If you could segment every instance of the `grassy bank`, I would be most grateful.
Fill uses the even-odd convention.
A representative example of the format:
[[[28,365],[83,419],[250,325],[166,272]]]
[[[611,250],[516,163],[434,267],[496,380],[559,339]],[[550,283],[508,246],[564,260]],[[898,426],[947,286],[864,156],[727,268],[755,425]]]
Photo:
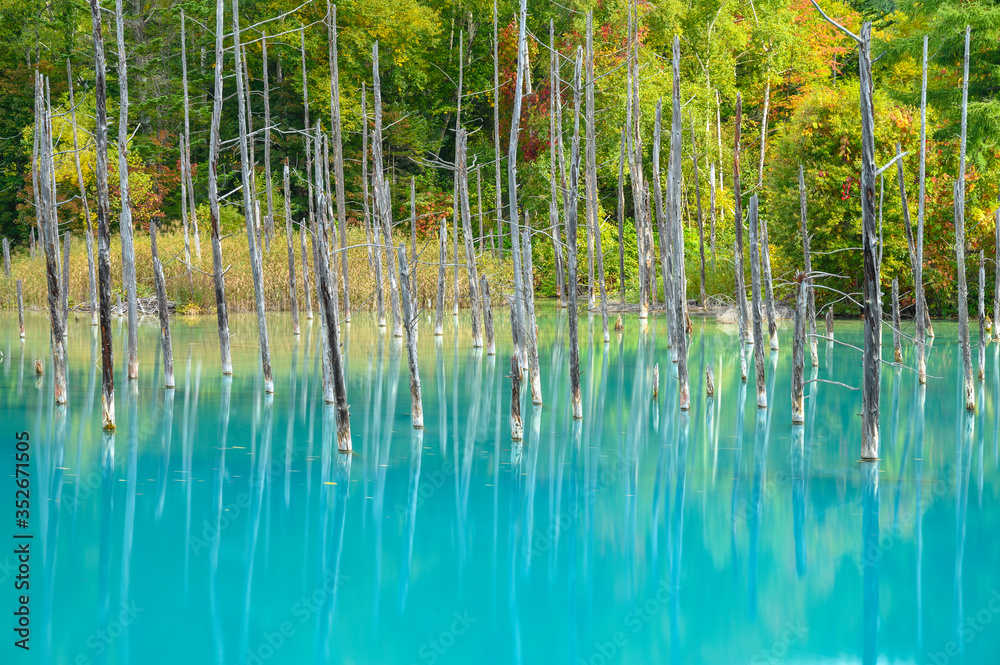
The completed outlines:
[[[201,260],[197,258],[192,237],[191,254],[192,276],[190,281],[184,263],[183,232],[165,232],[158,235],[158,248],[166,279],[168,298],[176,302],[179,313],[194,314],[214,312],[216,304],[212,277],[212,252],[208,228],[201,226]],[[230,312],[255,311],[254,291],[245,230],[223,238],[222,248],[227,304]],[[33,259],[25,249],[11,254],[11,280],[0,278],[0,303],[6,307],[16,307],[15,280],[22,279],[25,308],[41,309],[47,305],[46,261],[40,251]],[[355,228],[348,231],[348,268],[352,306],[356,310],[375,309],[375,273],[369,264],[367,248],[353,246],[367,243],[363,231]],[[283,229],[262,257],[266,306],[269,311],[290,310],[288,255]],[[436,300],[438,271],[438,242],[418,240],[417,289],[421,304]],[[87,303],[89,296],[87,255],[84,236],[74,236],[71,241],[69,291],[70,306]],[[137,232],[135,239],[137,290],[140,296],[155,296],[149,234]],[[480,274],[488,274],[496,301],[498,289],[511,291],[512,273],[509,263],[498,261],[487,251],[477,258]],[[112,301],[123,294],[121,240],[116,235],[111,242]],[[468,306],[468,284],[464,248],[459,246],[459,306]],[[300,309],[305,306],[302,284],[301,245],[297,233],[294,238],[297,294]],[[454,277],[449,265],[446,278],[446,302],[450,304],[454,297]],[[309,251],[310,290],[313,307],[317,307],[311,245]],[[389,289],[383,262],[383,278],[387,311],[389,307]],[[398,233],[395,243],[406,242],[408,259],[412,260],[408,238]],[[398,275],[398,263],[393,255],[392,264]],[[449,242],[449,262],[453,259]],[[96,263],[97,242],[94,246]]]

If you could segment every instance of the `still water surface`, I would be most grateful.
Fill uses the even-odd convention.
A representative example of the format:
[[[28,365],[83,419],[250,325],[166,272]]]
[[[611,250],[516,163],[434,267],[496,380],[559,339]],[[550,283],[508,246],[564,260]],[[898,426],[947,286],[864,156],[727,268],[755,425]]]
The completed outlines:
[[[69,323],[69,407],[53,407],[50,364],[36,381],[32,361],[49,353],[46,318],[28,314],[26,342],[18,341],[16,316],[0,315],[0,416],[4,467],[0,475],[0,566],[1,662],[58,664],[543,663],[996,663],[1000,655],[999,346],[988,348],[986,381],[976,384],[980,410],[968,417],[962,407],[955,327],[939,322],[924,389],[909,369],[884,368],[882,392],[882,458],[875,473],[860,463],[860,392],[829,383],[807,383],[806,426],[790,425],[791,332],[782,330],[782,351],[767,360],[769,410],[756,410],[753,380],[740,382],[735,328],[697,320],[690,346],[692,410],[681,414],[662,318],[642,333],[637,318],[626,318],[626,333],[603,346],[599,318],[580,319],[584,421],[570,418],[567,315],[545,307],[539,317],[544,407],[524,403],[525,442],[512,446],[509,435],[509,327],[497,317],[498,357],[471,348],[468,318],[447,321],[443,338],[432,337],[433,321],[422,319],[419,351],[426,430],[411,430],[406,349],[361,313],[343,331],[355,455],[336,453],[334,412],[322,402],[318,320],[293,339],[288,317],[270,318],[275,395],[263,395],[253,316],[232,318],[235,377],[221,377],[214,318],[173,320],[176,390],[164,391],[156,321],[146,320],[140,330],[141,377],[125,382],[122,321],[116,320],[117,433],[101,432],[99,345],[87,317]],[[15,594],[13,436],[20,430],[32,434],[30,653],[14,647]],[[805,377],[861,385],[859,352],[820,342],[819,368]],[[838,321],[837,339],[861,345],[860,325]],[[716,398],[705,398],[705,365],[715,369]],[[660,363],[660,399],[652,400],[650,377]]]

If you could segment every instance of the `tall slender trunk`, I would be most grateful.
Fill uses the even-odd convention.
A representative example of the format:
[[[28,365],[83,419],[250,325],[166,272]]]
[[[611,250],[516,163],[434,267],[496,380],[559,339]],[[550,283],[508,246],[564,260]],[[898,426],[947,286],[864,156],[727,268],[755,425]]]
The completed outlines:
[[[524,272],[525,298],[525,321],[524,338],[528,367],[529,384],[531,392],[533,404],[539,405],[543,403],[540,380],[540,372],[538,350],[537,328],[535,312],[531,234],[527,211],[525,217],[525,231],[521,234],[522,242],[522,265]]]
[[[894,277],[891,287],[893,327],[894,362],[898,364],[902,362],[900,325],[900,313],[898,279]]]
[[[454,219],[453,254],[453,289],[454,293],[453,306],[453,315],[457,317],[459,301],[459,253],[458,248],[459,226],[459,215],[457,209]],[[464,76],[464,30],[460,30],[459,49],[459,77],[457,93],[456,124],[455,123],[456,141],[458,132],[461,131],[461,119]],[[456,175],[456,197],[458,194],[458,180]],[[470,289],[475,290],[476,285],[470,285]],[[467,179],[466,180],[466,195],[468,190]],[[473,301],[472,306],[475,306]]]
[[[706,306],[706,285],[705,251],[703,213],[701,202],[698,164],[697,151],[695,141],[695,133],[693,119],[692,120],[692,151],[693,173],[694,178],[698,226],[700,263],[700,302],[703,308]]]
[[[527,0],[520,0],[517,67],[509,143],[507,156],[508,164],[508,190],[511,248],[513,259],[514,282],[515,324],[523,334],[524,328],[524,298],[522,272],[521,244],[519,234],[518,192],[517,181],[517,153],[522,102],[522,93],[527,54],[526,32],[527,10]],[[522,348],[518,354],[523,368],[526,361]],[[575,238],[568,238],[568,242],[573,242]]]
[[[621,133],[618,172],[617,197],[618,239],[618,265],[619,271],[618,278],[619,282],[620,300],[623,304],[625,301],[624,241],[623,243],[624,225],[624,188],[623,184],[624,176],[624,167],[627,124],[623,124]]]
[[[503,226],[503,215],[502,192],[499,119],[499,71],[498,48],[498,19],[497,0],[493,0],[493,7],[493,111],[495,186],[495,197],[496,201],[495,214],[497,227],[496,244],[497,258],[502,258],[504,233]]]
[[[64,234],[64,239],[62,257],[62,280],[60,285],[62,302],[61,300],[64,329],[64,335],[67,334],[69,304],[68,304],[70,269],[71,233],[67,230]]]
[[[800,199],[801,231],[803,246],[805,279],[807,303],[808,337],[812,367],[818,367],[817,339],[815,297],[813,285],[810,248],[810,238],[807,223],[807,202],[803,168],[800,163],[798,170],[798,179]]]
[[[673,98],[671,147],[672,157],[671,161],[674,169],[674,212],[672,216],[675,232],[673,240],[673,265],[675,273],[676,341],[675,354],[678,360],[679,407],[683,412],[690,409],[689,381],[687,362],[687,320],[686,273],[684,235],[681,219],[682,144],[682,127],[680,85],[680,54],[679,37],[675,35],[673,45]]]
[[[368,122],[365,87],[363,84],[361,91],[361,107],[363,119],[362,150],[363,213],[369,245],[369,251],[373,265],[375,277],[375,295],[378,327],[385,327],[386,323],[384,300],[384,290],[382,280],[382,268],[381,253],[378,243],[378,228],[373,220],[369,203],[370,194],[369,189],[368,156]]]
[[[99,306],[99,319],[102,359],[101,369],[102,377],[102,413],[103,429],[115,429],[114,360],[111,321],[111,295],[108,160],[107,151],[108,135],[106,101],[106,70],[102,29],[101,8],[98,0],[90,0],[93,39],[95,56],[95,176],[97,196],[98,280]]]
[[[806,323],[808,303],[808,277],[803,273],[799,273],[796,278],[797,286],[796,307],[795,311],[792,362],[793,367],[791,396],[792,408],[792,424],[804,423],[803,389],[804,385],[804,346],[806,334]]]
[[[926,297],[922,282],[923,244],[925,208],[926,134],[926,108],[928,53],[928,37],[924,35],[923,44],[921,96],[921,112],[919,176],[918,218],[916,243],[917,265],[921,272],[919,284],[915,283],[923,309],[923,325],[917,327],[918,363],[918,374],[926,383],[926,370],[925,366],[926,350],[925,345],[927,336],[934,337],[934,333],[926,303]]]
[[[587,249],[588,309],[594,309],[595,275],[594,265],[595,237],[597,230],[596,136],[595,126],[594,91],[593,18],[592,11],[588,11],[586,17],[586,116],[585,131],[586,143],[585,206],[587,222],[586,229]],[[608,328],[605,324],[604,329],[606,334]]]
[[[330,89],[331,101],[331,138],[333,144],[338,227],[341,250],[341,274],[343,290],[344,319],[349,321],[351,314],[348,259],[347,247],[346,214],[342,128],[340,101],[337,13],[336,5],[330,6],[329,0],[327,3],[329,18],[328,30],[329,34],[329,56],[331,75]]]
[[[201,260],[201,249],[194,194],[193,176],[190,152],[190,132],[188,87],[186,53],[185,15],[182,9],[181,14],[181,48],[184,121],[183,142],[184,148],[182,159],[186,169],[186,180],[190,221],[193,232],[196,256],[199,261]],[[202,58],[204,58],[204,49],[202,49]]]
[[[757,194],[752,194],[750,201],[749,210],[750,252],[751,264],[752,310],[756,380],[757,402],[758,408],[767,408],[767,396],[765,380],[765,362],[763,344],[763,331],[762,327],[760,258],[758,230],[758,203]]]
[[[269,62],[267,54],[267,40],[265,35],[262,39],[262,70],[264,106],[264,157],[267,215],[264,221],[265,247],[270,254],[270,245],[274,237],[274,214],[273,183],[271,161],[271,123],[269,77]]]
[[[241,63],[239,0],[233,0],[234,55],[235,59],[234,67],[237,73],[236,81],[240,136],[240,151],[243,185],[242,192],[249,250],[257,313],[259,342],[264,380],[265,393],[274,393],[274,388],[271,366],[260,250],[258,244],[258,237],[255,231],[255,198],[252,193],[253,169],[248,150],[248,119],[246,114],[249,104],[242,79],[239,75]]]
[[[575,65],[573,83],[574,105],[574,118],[572,140],[568,203],[566,219],[567,229],[569,276],[568,310],[570,345],[570,378],[572,413],[574,419],[582,419],[582,404],[580,384],[579,361],[577,289],[577,249],[576,245],[579,191],[579,140],[582,52],[578,47]]]
[[[382,109],[378,51],[378,41],[373,46],[374,131],[374,136],[372,144],[373,154],[373,177],[376,184],[374,194],[376,223],[380,226],[383,237],[383,245],[388,253],[392,245],[392,215],[388,185],[385,180],[382,149]],[[397,281],[393,270],[388,270],[393,321],[393,337],[402,337],[403,333],[400,312],[400,305]]]
[[[478,277],[475,251],[471,226],[471,218],[468,188],[467,140],[467,132],[463,129],[459,129],[456,138],[456,164],[458,169],[459,191],[465,250],[469,284],[469,292],[471,311],[473,348],[482,348],[483,342],[480,327],[479,312]],[[456,290],[456,301],[458,294]]]
[[[229,329],[222,260],[220,207],[217,183],[217,172],[220,147],[221,143],[220,132],[223,98],[224,26],[224,0],[216,0],[216,30],[213,105],[210,129],[208,181],[212,248],[213,254],[213,277],[217,307],[217,318],[222,370],[224,376],[232,375],[233,370],[232,366]]]
[[[484,273],[480,278],[482,297],[483,315],[486,340],[486,347],[487,355],[496,356],[492,311],[488,281],[487,277]]]
[[[295,249],[290,197],[291,199],[289,166],[287,157],[285,158],[283,172],[283,188],[284,208],[289,274],[289,283],[290,305],[292,320],[292,335],[300,335],[299,314],[296,287]]]
[[[151,254],[154,272],[154,278],[157,302],[157,309],[160,326],[160,337],[163,356],[165,387],[169,389],[175,388],[171,338],[169,324],[169,313],[165,281],[162,267],[157,250],[156,234],[157,224],[154,219],[150,224],[150,232]]]
[[[776,315],[770,259],[767,219],[760,220],[762,274],[768,323],[768,328],[771,350],[779,350],[779,344],[776,321]]]
[[[184,256],[185,268],[188,278],[189,285],[193,290],[193,273],[191,265],[190,239],[188,217],[188,205],[187,168],[184,155],[185,151],[184,137],[182,133],[179,140],[180,163],[181,171],[180,183],[181,189],[181,201],[182,221],[184,244]]]
[[[710,247],[711,263],[714,272],[716,257],[716,233],[717,213],[716,190],[716,175],[715,162],[710,163]]]
[[[78,185],[82,202],[85,221],[85,233],[88,267],[88,291],[91,316],[91,325],[98,325],[97,289],[93,248],[93,231],[87,195],[85,189],[79,154],[72,69],[70,59],[67,57],[67,76],[70,99],[70,107],[74,156]]]
[[[975,396],[972,372],[968,310],[965,259],[965,232],[964,228],[965,216],[965,174],[967,123],[969,61],[969,52],[971,29],[967,26],[965,32],[965,44],[963,65],[961,131],[959,165],[959,171],[955,186],[955,208],[954,215],[955,227],[958,298],[959,340],[960,341],[964,375],[965,406],[968,411],[975,411]]]
[[[676,342],[676,322],[674,318],[675,307],[673,307],[675,283],[672,265],[671,246],[671,226],[667,223],[666,215],[672,213],[671,205],[664,205],[661,183],[660,157],[661,153],[662,118],[662,99],[657,99],[652,150],[652,177],[659,243],[659,253],[664,291],[664,297],[668,305],[665,309],[668,328],[668,345],[673,349]],[[668,197],[672,190],[672,171],[668,166]]]
[[[403,324],[406,334],[406,343],[408,362],[410,374],[411,412],[412,426],[417,429],[423,429],[423,418],[421,388],[415,331],[417,314],[412,308],[416,298],[410,292],[410,272],[407,265],[405,245],[401,243],[398,249],[398,258],[401,288],[402,292]]]
[[[561,308],[566,306],[566,289],[562,250],[562,236],[558,208],[558,182],[556,173],[557,155],[557,144],[556,123],[557,119],[556,106],[561,103],[560,98],[557,72],[559,68],[558,61],[558,54],[555,49],[554,30],[553,20],[549,21],[550,73],[549,126],[549,142],[550,190],[549,213],[550,234],[553,240],[554,261],[555,265],[557,290]]]
[[[129,170],[127,161],[128,125],[128,77],[122,0],[116,0],[115,6],[119,91],[118,164],[121,206],[120,226],[122,249],[123,281],[127,296],[128,312],[127,376],[129,380],[138,379],[138,349],[137,326],[138,322],[135,261],[131,204],[129,193]]]

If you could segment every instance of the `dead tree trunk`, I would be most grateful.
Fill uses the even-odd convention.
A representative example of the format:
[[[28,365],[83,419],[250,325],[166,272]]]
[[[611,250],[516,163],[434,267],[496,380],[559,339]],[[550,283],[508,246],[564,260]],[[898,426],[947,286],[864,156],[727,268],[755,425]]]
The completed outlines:
[[[568,260],[569,267],[568,278],[570,289],[568,295],[568,305],[570,356],[570,379],[572,410],[573,418],[578,420],[583,418],[579,368],[577,285],[577,248],[576,244],[579,190],[579,146],[580,100],[582,53],[578,47],[576,58],[573,83],[574,101],[574,127],[572,137],[570,177],[566,222],[567,226]]]
[[[416,234],[417,216],[416,199],[415,178],[411,176],[410,184],[411,236],[411,251],[413,264],[410,267],[408,278],[410,282],[411,311],[413,316],[416,317],[419,311],[419,307],[417,291],[417,245]],[[414,334],[417,335],[417,328],[414,324]]]
[[[264,225],[265,246],[269,255],[270,245],[274,236],[274,214],[273,183],[271,163],[271,124],[269,80],[269,63],[267,53],[267,41],[266,36],[261,39],[262,47],[262,74],[264,93],[264,158],[267,214]]]
[[[803,401],[804,379],[804,344],[806,336],[806,320],[808,316],[808,278],[805,273],[800,273],[797,277],[797,293],[794,325],[791,398],[792,406],[792,424],[804,423],[804,405]]]
[[[313,179],[312,136],[311,137],[312,128],[309,111],[308,80],[308,74],[306,60],[306,49],[304,33],[304,27],[300,31],[300,43],[304,122],[302,135],[304,147],[307,175],[308,213],[307,228],[313,228],[315,224],[315,199]],[[303,270],[308,319],[313,319],[309,288],[308,272],[305,265],[306,259],[306,249],[303,235],[303,254],[304,270]],[[362,114],[364,121],[363,141],[367,141],[367,116],[365,109],[364,85],[362,85]],[[367,207],[367,181],[365,187],[365,204]],[[366,148],[363,152],[363,161],[367,156]]]
[[[459,221],[460,215],[459,206],[455,205],[453,247],[453,316],[457,318],[459,305]],[[457,92],[457,101],[455,131],[457,141],[457,135],[461,128],[461,118],[464,77],[464,31],[460,29],[459,48],[459,76]],[[455,180],[455,200],[457,205],[459,196],[458,190],[459,186],[457,169],[456,167]],[[467,177],[466,179],[466,195],[468,190]],[[477,287],[474,285],[469,286],[473,289]]]
[[[292,320],[293,335],[300,335],[298,303],[296,290],[295,251],[293,228],[291,215],[290,190],[290,175],[287,157],[284,162],[283,177],[283,191],[287,249],[288,256],[290,305]]]
[[[138,350],[137,327],[138,322],[135,263],[131,201],[129,194],[129,170],[127,161],[128,127],[128,78],[122,0],[116,0],[115,14],[118,57],[119,100],[118,163],[121,207],[120,226],[122,246],[123,280],[127,296],[128,312],[128,353],[127,376],[129,380],[138,378]]]
[[[62,256],[62,278],[60,287],[62,302],[61,301],[64,329],[64,336],[68,331],[68,314],[69,306],[68,302],[70,269],[71,233],[67,230],[64,235],[63,251]]]
[[[985,350],[987,340],[985,326],[986,322],[985,305],[985,271],[984,254],[982,249],[979,254],[979,278],[978,301],[979,341],[978,347],[979,353],[979,358],[978,377],[980,381],[984,380],[985,374]]]
[[[892,306],[893,328],[894,360],[895,363],[902,363],[900,321],[900,313],[899,298],[898,279],[894,278],[892,282]]]
[[[443,215],[439,231],[439,259],[437,289],[436,312],[434,335],[440,337],[443,333],[443,319],[444,313],[446,266],[447,260],[447,223],[446,219]]]
[[[313,312],[309,281],[308,252],[306,237],[308,224],[308,220],[303,220],[300,224],[300,238],[302,262],[302,279],[304,300],[307,312],[306,318],[310,321],[313,317]]]
[[[517,70],[516,74],[511,126],[507,157],[509,213],[513,262],[515,312],[517,319],[516,324],[520,330],[524,331],[524,293],[522,260],[520,248],[517,173],[517,153],[521,115],[523,83],[527,57],[526,28],[527,0],[520,0]],[[575,241],[575,237],[566,239],[571,243]],[[522,354],[522,366],[526,363]]]
[[[184,149],[182,157],[186,172],[186,186],[188,198],[188,206],[195,247],[196,257],[200,262],[201,256],[201,250],[194,194],[193,175],[190,154],[190,130],[188,89],[186,55],[185,15],[182,9],[181,14],[182,79],[183,95],[184,121],[183,141]],[[201,53],[204,55],[204,48]]]
[[[925,362],[926,350],[925,345],[927,336],[934,338],[934,331],[926,304],[926,300],[922,280],[923,246],[925,207],[926,133],[926,109],[928,46],[928,37],[924,35],[923,44],[921,98],[920,156],[919,167],[919,193],[917,235],[916,241],[917,265],[921,273],[921,279],[919,284],[915,283],[915,288],[919,288],[920,299],[923,309],[923,325],[917,327],[918,342],[918,375],[922,378],[921,382],[926,384],[926,375]]]
[[[329,56],[331,75],[330,91],[331,99],[331,136],[333,144],[337,211],[337,219],[341,250],[341,273],[343,290],[344,316],[345,320],[349,320],[351,315],[348,260],[347,245],[345,188],[344,183],[344,167],[341,110],[340,105],[337,9],[336,4],[331,7],[328,0],[327,4],[329,16]]]
[[[521,415],[520,402],[520,364],[516,354],[511,356],[511,396],[510,417],[511,437],[512,441],[521,441],[523,437],[523,423]],[[516,325],[516,321],[512,321],[512,326]]]
[[[171,338],[169,324],[169,315],[166,288],[162,265],[158,256],[156,239],[157,225],[154,219],[150,224],[150,234],[151,252],[154,274],[154,278],[157,302],[157,310],[160,323],[160,339],[164,365],[165,387],[170,389],[175,388]]]
[[[417,324],[417,315],[413,308],[414,298],[410,293],[410,282],[406,256],[405,245],[401,243],[398,249],[398,257],[401,289],[402,293],[403,325],[406,335],[406,343],[410,377],[411,409],[412,426],[416,429],[423,429],[423,418],[421,388],[416,342],[415,328]]]
[[[588,310],[594,309],[595,275],[594,265],[595,237],[597,229],[596,137],[594,99],[593,25],[592,11],[587,11],[586,18],[586,119],[585,129],[586,145],[585,206],[587,222],[586,236],[587,242],[588,294]],[[607,332],[606,318],[603,331]]]
[[[696,203],[698,226],[699,242],[700,264],[700,302],[703,309],[706,305],[706,278],[705,255],[704,228],[700,189],[697,152],[696,148],[694,122],[692,117],[692,156]]]
[[[460,201],[466,259],[468,274],[473,347],[482,349],[483,343],[479,315],[478,277],[474,244],[474,237],[471,226],[471,214],[468,190],[467,133],[464,129],[459,129],[456,139],[456,159],[458,171]],[[456,290],[456,300],[459,295]]]
[[[758,204],[757,195],[753,194],[750,199],[749,214],[750,245],[752,300],[752,309],[757,400],[757,408],[767,408],[767,398],[765,378],[765,360],[764,356],[761,303],[761,285],[758,228]]]
[[[208,181],[212,248],[213,254],[213,277],[217,308],[217,318],[222,370],[224,376],[232,375],[232,366],[229,329],[222,260],[220,207],[217,184],[217,172],[220,144],[220,130],[223,96],[223,80],[222,75],[224,56],[224,0],[216,0],[216,31],[213,106],[210,129]]]
[[[975,396],[972,373],[966,278],[965,269],[965,232],[964,228],[965,214],[965,170],[967,123],[968,86],[970,27],[967,26],[965,32],[965,45],[963,67],[961,133],[959,172],[955,187],[955,209],[954,214],[956,246],[956,260],[958,295],[959,338],[963,363],[965,404],[967,410],[971,411],[975,410]]]
[[[910,263],[914,282],[915,317],[918,375],[920,383],[926,382],[926,373],[924,351],[922,343],[924,322],[924,313],[926,305],[922,287],[922,267],[919,263],[918,253],[911,223],[905,186],[905,182],[900,143],[896,144],[897,163],[897,178],[900,190],[901,208],[907,240]]]
[[[24,318],[23,298],[22,291],[22,283],[19,278],[16,282],[16,293],[18,312],[19,336],[21,339],[25,339]]]
[[[674,316],[675,309],[674,304],[675,276],[670,255],[672,227],[665,216],[673,212],[669,202],[665,207],[661,187],[660,163],[662,115],[662,100],[657,99],[652,149],[653,193],[659,238],[659,255],[664,291],[664,298],[667,304],[665,309],[668,329],[668,345],[673,349],[676,343],[676,322]],[[668,199],[672,192],[672,170],[668,167]]]
[[[733,168],[734,216],[735,247],[734,254],[737,306],[739,323],[739,332],[743,347],[749,342],[748,327],[748,306],[744,276],[743,228],[740,175],[741,131],[742,101],[741,95],[737,92],[734,125],[734,164]],[[746,374],[745,368],[743,374],[745,380]],[[740,364],[745,364],[745,358]]]
[[[382,246],[389,252],[393,244],[392,237],[392,215],[388,185],[385,180],[382,152],[382,109],[378,51],[378,41],[373,44],[374,130],[374,135],[372,144],[373,156],[373,177],[376,184],[374,193],[375,207],[375,220],[379,221],[383,238]],[[393,270],[388,270],[393,320],[393,337],[399,337],[403,335],[397,282]]]
[[[817,338],[815,295],[813,284],[810,247],[809,248],[810,238],[807,223],[807,202],[803,168],[800,164],[798,171],[800,200],[801,230],[803,244],[805,279],[807,294],[807,304],[808,336],[812,367],[818,367]]]
[[[556,116],[557,118],[556,106],[561,103],[558,92],[560,88],[557,75],[558,66],[558,54],[555,49],[553,20],[549,21],[550,73],[549,118],[549,142],[550,190],[549,213],[550,234],[553,241],[554,258],[557,290],[561,308],[566,306],[566,289],[562,250],[562,237],[558,209],[558,183],[556,171],[557,155]]]
[[[88,266],[88,291],[91,314],[91,325],[98,325],[97,290],[93,249],[93,231],[88,202],[84,184],[79,154],[73,80],[70,58],[67,58],[67,71],[68,87],[70,98],[70,108],[75,165],[85,221],[85,232]],[[8,277],[10,276],[9,267],[9,259],[5,246],[5,263]]]
[[[624,172],[625,152],[627,124],[623,124],[621,134],[619,158],[618,173],[617,198],[618,242],[618,256],[619,260],[618,264],[619,270],[618,276],[620,297],[620,301],[624,304],[626,299],[625,292],[624,247],[623,237],[624,229]]]
[[[710,247],[712,268],[715,269],[716,253],[716,231],[717,215],[715,162],[710,163]]]
[[[253,178],[253,165],[250,160],[248,149],[248,129],[246,111],[248,104],[242,78],[237,74],[236,81],[240,138],[240,150],[243,185],[242,192],[249,250],[257,313],[260,352],[263,370],[265,393],[274,393],[274,387],[271,369],[270,352],[265,307],[265,300],[260,252],[254,227],[255,212],[251,186]],[[235,68],[238,74],[241,69],[241,61],[239,0],[233,0],[233,19]]]
[[[55,404],[63,404],[67,403],[66,374],[66,355],[64,335],[64,324],[61,305],[60,284],[58,270],[58,230],[55,221],[55,215],[51,213],[56,204],[53,194],[49,175],[52,169],[53,154],[51,147],[51,114],[44,101],[42,76],[36,73],[36,92],[35,101],[38,114],[42,121],[42,136],[40,142],[40,166],[43,175],[40,179],[39,197],[41,209],[46,211],[43,235],[45,246],[49,312],[50,316],[54,382]]]
[[[496,352],[492,311],[489,288],[487,277],[484,273],[480,278],[482,297],[482,301],[484,324],[486,339],[486,351],[488,356],[495,356]]]
[[[366,102],[365,86],[362,84],[361,95],[361,105],[363,120],[362,147],[363,212],[366,231],[370,247],[369,252],[373,264],[375,276],[375,296],[378,327],[386,327],[384,300],[384,291],[382,279],[382,269],[381,252],[378,242],[379,232],[372,216],[369,204],[368,143],[368,120]]]
[[[188,279],[189,285],[193,290],[193,271],[191,265],[190,238],[188,221],[187,186],[187,169],[184,156],[185,148],[183,133],[179,141],[180,163],[181,174],[180,174],[182,222],[184,243],[184,256],[185,268]]]
[[[684,237],[683,226],[681,220],[682,142],[682,128],[680,86],[680,54],[679,37],[675,35],[673,43],[673,96],[671,148],[674,172],[673,209],[673,220],[674,234],[672,238],[673,250],[673,264],[675,275],[675,320],[677,329],[675,349],[678,364],[679,400],[679,408],[683,411],[690,410],[689,383],[687,361],[688,348],[687,331],[688,326],[686,288],[687,288]]]
[[[776,320],[776,316],[770,260],[767,219],[760,220],[762,274],[768,322],[768,327],[771,350],[779,350],[779,344]]]
[[[529,382],[533,404],[538,405],[543,404],[540,382],[540,371],[538,353],[537,329],[535,313],[533,278],[533,266],[531,236],[529,220],[525,212],[525,226],[522,235],[522,264],[524,271],[525,297],[525,328],[523,332],[527,354]]]
[[[497,227],[497,257],[502,259],[504,234],[503,225],[503,214],[500,146],[499,103],[499,70],[498,47],[498,21],[497,0],[494,0],[493,5],[493,91],[494,141],[495,193],[496,201],[495,212]]]
[[[95,61],[95,174],[97,197],[98,279],[99,303],[99,317],[102,357],[102,413],[103,429],[115,429],[114,378],[114,364],[111,322],[111,292],[108,169],[107,145],[108,139],[106,100],[106,72],[102,31],[101,8],[98,0],[90,0]]]

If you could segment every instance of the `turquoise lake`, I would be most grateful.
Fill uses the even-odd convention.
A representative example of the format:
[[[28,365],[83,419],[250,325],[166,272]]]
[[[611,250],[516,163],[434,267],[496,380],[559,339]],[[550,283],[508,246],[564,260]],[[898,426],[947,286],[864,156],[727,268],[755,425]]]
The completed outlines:
[[[232,316],[234,377],[222,378],[214,317],[172,319],[176,390],[164,390],[157,322],[147,317],[140,327],[140,379],[124,380],[124,321],[115,318],[117,432],[101,431],[99,345],[87,314],[68,324],[69,405],[54,407],[47,317],[28,312],[26,341],[18,340],[16,313],[0,312],[0,420],[3,424],[0,486],[0,612],[3,622],[0,663],[107,664],[506,663],[592,665],[666,663],[997,663],[1000,651],[1000,344],[987,347],[986,380],[976,383],[978,412],[964,411],[956,325],[939,322],[928,362],[929,384],[919,387],[915,371],[883,367],[878,474],[860,462],[860,391],[821,381],[806,384],[806,426],[791,426],[791,327],[781,328],[781,353],[768,355],[768,410],[756,409],[754,379],[741,383],[736,328],[697,318],[690,342],[691,412],[681,414],[663,317],[652,318],[644,332],[636,316],[625,316],[625,332],[604,346],[599,315],[580,317],[583,421],[570,418],[567,314],[546,305],[539,312],[542,407],[534,407],[524,386],[524,444],[510,442],[510,335],[508,318],[497,309],[497,357],[472,349],[468,314],[446,320],[443,338],[433,337],[433,319],[420,315],[419,356],[426,430],[411,429],[406,350],[363,312],[341,330],[355,454],[336,453],[334,410],[322,403],[318,318],[293,337],[288,315],[269,318],[275,394],[264,396],[254,315]],[[820,341],[818,369],[807,364],[805,377],[861,386],[860,352]],[[30,652],[15,647],[17,558],[14,533],[30,533]],[[30,528],[15,527],[15,433],[31,433]],[[836,339],[862,345],[860,322],[837,321]],[[716,398],[705,396],[705,368],[714,366]],[[651,369],[659,362],[660,397],[652,399]],[[914,365],[914,349],[904,340],[904,362]],[[44,358],[45,374],[36,380],[34,359]],[[885,335],[884,356],[892,358],[892,334]]]

